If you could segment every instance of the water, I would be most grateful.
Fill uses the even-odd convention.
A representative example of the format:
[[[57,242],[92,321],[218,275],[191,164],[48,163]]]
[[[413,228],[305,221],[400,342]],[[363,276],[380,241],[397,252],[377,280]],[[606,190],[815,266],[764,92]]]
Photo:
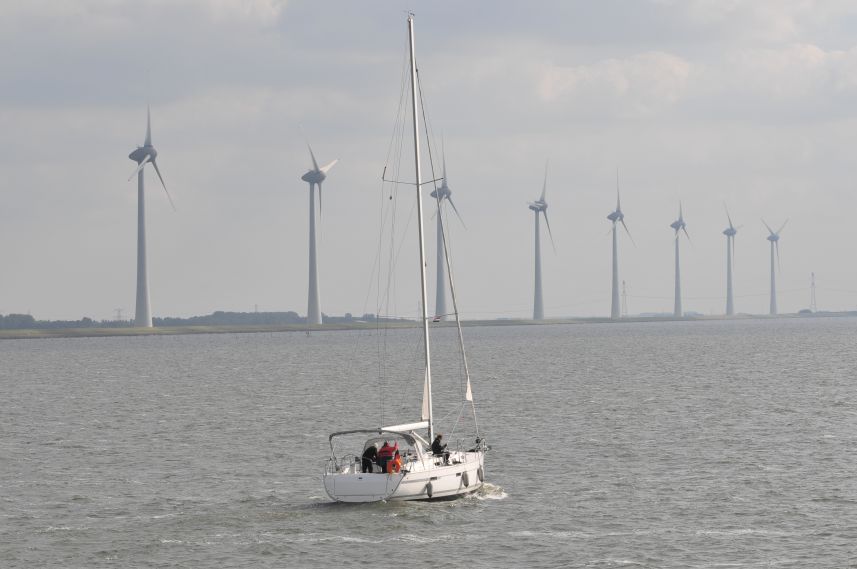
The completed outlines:
[[[375,424],[379,409],[377,337],[355,332],[265,334],[9,341],[0,344],[0,567],[317,567],[395,564],[412,559],[416,567],[857,567],[857,386],[856,319],[833,319],[466,328],[481,429],[494,447],[487,457],[488,488],[476,496],[452,502],[344,506],[330,503],[320,482],[329,431]],[[391,365],[383,392],[387,415],[418,404],[394,388],[396,377],[419,365],[413,331],[386,338],[391,352],[405,355]],[[445,370],[456,366],[440,357],[438,388],[446,393]],[[444,329],[437,342],[444,352],[454,338]]]

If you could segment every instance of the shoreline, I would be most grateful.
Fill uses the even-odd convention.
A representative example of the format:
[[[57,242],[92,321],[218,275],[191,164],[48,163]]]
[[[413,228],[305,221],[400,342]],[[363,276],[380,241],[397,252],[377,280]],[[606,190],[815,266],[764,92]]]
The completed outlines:
[[[372,331],[381,328],[416,328],[420,325],[415,321],[381,323],[368,322],[338,323],[308,326],[304,324],[281,325],[187,326],[140,328],[96,328],[14,329],[0,330],[0,340],[66,338],[81,338],[213,334],[277,333],[286,332],[301,333],[364,330]],[[752,315],[743,314],[730,317],[722,316],[688,316],[680,318],[669,316],[634,316],[615,320],[605,317],[547,319],[540,321],[523,319],[463,320],[462,327],[555,325],[566,324],[613,324],[667,322],[692,322],[701,321],[794,319],[844,317],[857,317],[857,312],[823,312],[811,314]],[[445,321],[438,323],[432,323],[432,327],[454,327],[454,321]]]

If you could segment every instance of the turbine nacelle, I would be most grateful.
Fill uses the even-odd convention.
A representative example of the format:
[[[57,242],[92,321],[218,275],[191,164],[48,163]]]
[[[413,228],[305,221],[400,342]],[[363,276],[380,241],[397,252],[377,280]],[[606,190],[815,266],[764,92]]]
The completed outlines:
[[[535,221],[537,227],[540,212],[544,217],[545,222],[550,237],[553,250],[556,252],[555,244],[553,239],[552,232],[547,214],[548,203],[546,201],[547,175],[549,162],[546,161],[544,178],[542,191],[539,199],[533,202],[528,202],[528,208],[536,213]]]
[[[326,179],[326,175],[323,171],[319,170],[308,170],[301,178],[302,180],[307,182],[311,184],[320,184]]]
[[[538,212],[545,212],[548,207],[548,203],[542,200],[538,200],[534,202],[528,202],[529,209]]]
[[[780,233],[784,228],[788,222],[788,218],[778,230],[774,231],[763,219],[762,221],[765,226],[769,232],[769,236],[766,237],[766,239],[772,242],[777,242],[780,238]]]
[[[311,147],[307,141],[307,146],[309,151],[313,167],[306,172],[301,178],[302,180],[312,184],[321,184],[326,178],[326,173],[338,162],[338,158],[332,161],[323,167],[319,167]]]
[[[451,198],[451,191],[444,180],[443,184],[438,188],[430,193],[431,197],[437,199],[442,200]]]
[[[147,127],[144,145],[138,147],[129,154],[129,158],[137,163],[138,166],[128,179],[129,181],[135,176],[141,174],[146,164],[151,164],[155,171],[169,200],[171,206],[175,211],[175,206],[167,189],[156,160],[158,153],[152,144],[150,111],[147,108]]]
[[[622,210],[617,210],[615,211],[610,213],[607,217],[607,219],[615,223],[623,221],[624,217],[624,214],[620,211]]]
[[[670,227],[674,229],[677,238],[679,232],[682,231],[689,237],[689,234],[687,233],[686,224],[683,218],[683,212],[681,202],[679,204],[679,215],[677,220],[670,224]]]
[[[721,232],[725,235],[729,237],[734,237],[737,233],[737,229],[731,226]]]
[[[157,150],[153,146],[150,145],[146,146],[138,146],[135,150],[130,153],[128,157],[139,164],[148,158],[149,161],[154,161],[158,154]]]

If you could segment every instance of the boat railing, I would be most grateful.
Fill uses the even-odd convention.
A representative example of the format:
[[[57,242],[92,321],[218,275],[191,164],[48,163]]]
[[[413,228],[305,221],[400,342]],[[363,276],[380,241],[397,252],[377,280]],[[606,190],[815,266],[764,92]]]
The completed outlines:
[[[331,456],[328,460],[325,470],[326,474],[334,474],[341,473],[346,470],[347,467],[353,467],[355,472],[358,472],[361,459],[354,454],[350,453],[339,457],[335,456]]]

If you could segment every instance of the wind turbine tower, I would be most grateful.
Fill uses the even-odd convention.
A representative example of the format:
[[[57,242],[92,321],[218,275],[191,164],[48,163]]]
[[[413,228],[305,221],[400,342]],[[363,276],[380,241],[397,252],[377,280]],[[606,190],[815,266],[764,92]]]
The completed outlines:
[[[683,316],[681,295],[680,260],[680,252],[679,248],[680,232],[683,231],[689,240],[689,235],[686,229],[686,224],[683,219],[681,201],[678,219],[669,226],[674,229],[675,233],[675,287],[674,310],[674,318],[680,318]]]
[[[147,126],[144,146],[139,146],[128,155],[130,159],[137,162],[138,166],[129,178],[129,182],[136,174],[138,182],[138,224],[136,309],[134,323],[135,327],[152,327],[152,319],[148,286],[146,243],[145,211],[144,168],[147,163],[151,163],[167,195],[169,201],[174,211],[175,208],[156,161],[158,153],[152,144],[150,109],[147,107]]]
[[[812,313],[817,312],[816,293],[816,289],[815,276],[813,271],[811,274],[811,290],[810,309]]]
[[[727,272],[726,295],[726,316],[734,316],[733,285],[734,240],[737,231],[732,222],[727,207],[726,212],[729,225],[722,233],[727,236]]]
[[[309,143],[307,143],[313,167],[300,178],[309,183],[310,196],[309,203],[309,274],[307,324],[322,325],[322,319],[319,300],[316,235],[315,194],[315,186],[318,186],[319,208],[319,219],[321,215],[322,197],[322,183],[326,178],[327,173],[339,160],[335,160],[320,168]]]
[[[770,242],[771,251],[770,270],[771,268],[770,293],[770,315],[777,315],[776,280],[776,270],[779,266],[779,245],[780,233],[784,228],[788,220],[788,218],[776,232],[772,230],[764,220],[761,220],[770,233],[767,238]],[[775,249],[776,251],[776,259],[777,263],[775,267]]]
[[[630,239],[630,233],[624,221],[624,215],[621,210],[618,177],[618,170],[617,173],[617,202],[616,209],[606,217],[612,222],[612,285],[611,308],[611,319],[620,319],[620,313],[619,288],[618,265],[617,224],[621,223]]]
[[[546,211],[548,207],[545,197],[546,193],[546,183],[548,166],[546,163],[543,189],[540,197],[537,201],[528,203],[528,208],[534,212],[535,230],[535,266],[534,299],[533,320],[544,320],[543,296],[541,268],[540,223],[539,214],[544,215],[545,220],[553,248],[555,248],[549,223]]]
[[[444,151],[443,160],[443,177],[441,186],[435,190],[431,192],[431,197],[435,198],[437,205],[437,225],[436,288],[435,321],[446,320],[447,314],[445,293],[447,284],[446,271],[446,261],[444,241],[443,211],[444,201],[449,203],[464,226],[463,221],[451,197],[451,191],[448,186]]]

